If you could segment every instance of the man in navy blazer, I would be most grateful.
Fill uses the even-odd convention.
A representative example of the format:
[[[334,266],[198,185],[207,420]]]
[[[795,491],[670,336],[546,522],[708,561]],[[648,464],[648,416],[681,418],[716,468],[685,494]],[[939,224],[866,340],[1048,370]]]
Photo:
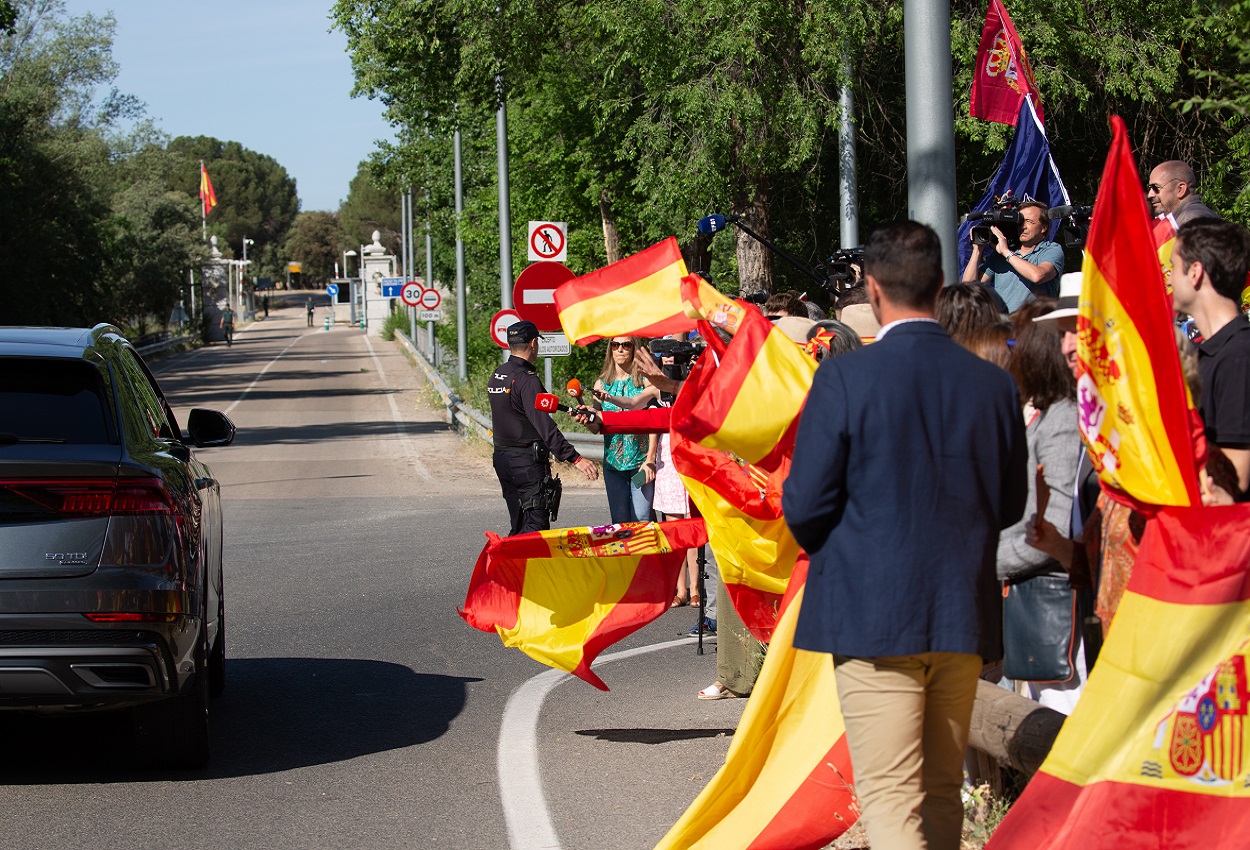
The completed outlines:
[[[962,824],[962,763],[981,664],[1001,658],[1001,593],[994,574],[998,531],[1020,519],[1025,508],[1027,460],[1022,411],[1011,376],[953,343],[932,316],[942,280],[941,246],[935,231],[915,222],[900,222],[877,229],[865,246],[865,279],[870,302],[882,326],[873,345],[821,363],[804,409],[782,502],[787,524],[810,557],[809,575],[794,642],[801,649],[833,653],[839,694],[863,817],[873,850],[958,850]]]

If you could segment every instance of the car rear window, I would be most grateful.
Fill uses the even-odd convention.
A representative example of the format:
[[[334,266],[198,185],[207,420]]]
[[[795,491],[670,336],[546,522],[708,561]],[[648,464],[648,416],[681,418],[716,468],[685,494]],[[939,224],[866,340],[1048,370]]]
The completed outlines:
[[[47,441],[74,444],[101,444],[114,442],[105,390],[100,372],[90,364],[81,361],[5,358],[0,363],[0,445],[14,441]]]

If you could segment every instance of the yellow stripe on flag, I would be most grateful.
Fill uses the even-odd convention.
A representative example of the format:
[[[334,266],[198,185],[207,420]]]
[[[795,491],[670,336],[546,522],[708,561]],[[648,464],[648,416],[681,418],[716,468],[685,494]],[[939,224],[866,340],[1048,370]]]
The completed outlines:
[[[751,463],[757,463],[772,453],[800,414],[811,386],[818,363],[775,327],[769,334],[754,364],[744,377],[741,387],[718,431],[699,442],[708,447],[731,451]]]
[[[576,301],[560,311],[559,317],[566,336],[575,341],[629,335],[684,314],[680,286],[687,269],[683,260],[678,261],[638,280],[595,296]]]

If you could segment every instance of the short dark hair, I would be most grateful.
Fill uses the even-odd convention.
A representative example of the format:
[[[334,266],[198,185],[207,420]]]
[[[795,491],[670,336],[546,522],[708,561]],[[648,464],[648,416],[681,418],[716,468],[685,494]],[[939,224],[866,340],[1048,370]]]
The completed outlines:
[[[842,310],[843,308],[857,304],[868,304],[869,300],[866,289],[861,281],[852,287],[841,292],[837,297],[834,305],[836,310]]]
[[[936,232],[930,227],[915,221],[905,220],[883,225],[873,231],[864,247],[864,273],[873,277],[881,287],[886,298],[897,305],[914,309],[927,309],[932,307],[943,281],[941,242]]]
[[[1049,227],[1050,223],[1049,209],[1043,202],[1033,200],[1020,203],[1019,210],[1027,208],[1035,208],[1039,210],[1039,220],[1042,226]]]
[[[800,295],[797,291],[790,290],[776,293],[770,296],[763,309],[765,315],[777,315],[782,311],[791,316],[807,317],[807,310],[802,301]]]
[[[1174,248],[1181,256],[1184,271],[1194,262],[1201,262],[1204,270],[1216,292],[1240,305],[1241,294],[1246,285],[1247,275],[1250,270],[1250,231],[1243,225],[1234,222],[1201,217],[1179,227]]]
[[[1075,378],[1061,351],[1062,337],[1055,322],[1035,322],[1034,318],[1054,310],[1058,303],[1056,299],[1039,298],[1025,304],[1011,316],[1014,344],[1009,368],[1016,381],[1021,400],[1030,400],[1036,409],[1044,410],[1053,404],[1064,399],[1074,400],[1076,396]]]
[[[988,287],[978,283],[965,283],[961,282],[944,286],[938,294],[935,313],[936,319],[955,342],[965,346],[975,331],[982,327],[994,325],[1002,320],[1002,315]]]

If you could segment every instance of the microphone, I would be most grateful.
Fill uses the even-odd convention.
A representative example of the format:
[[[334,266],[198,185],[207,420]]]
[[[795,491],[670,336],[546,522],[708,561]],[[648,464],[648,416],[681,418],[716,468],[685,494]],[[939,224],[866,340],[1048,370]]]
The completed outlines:
[[[579,379],[573,378],[567,382],[566,389],[569,394],[580,401],[583,396],[583,389]]]
[[[587,415],[592,421],[596,418],[593,410],[583,407],[571,407],[560,403],[556,395],[549,393],[541,393],[536,396],[534,405],[537,410],[550,413],[561,411],[573,415]]]
[[[1048,217],[1052,220],[1063,218],[1070,215],[1085,216],[1092,216],[1093,206],[1071,205],[1064,205],[1048,209]]]
[[[707,235],[712,235],[725,229],[726,225],[741,220],[742,216],[737,214],[726,216],[722,214],[712,214],[701,219],[697,223],[697,228],[700,233]]]

